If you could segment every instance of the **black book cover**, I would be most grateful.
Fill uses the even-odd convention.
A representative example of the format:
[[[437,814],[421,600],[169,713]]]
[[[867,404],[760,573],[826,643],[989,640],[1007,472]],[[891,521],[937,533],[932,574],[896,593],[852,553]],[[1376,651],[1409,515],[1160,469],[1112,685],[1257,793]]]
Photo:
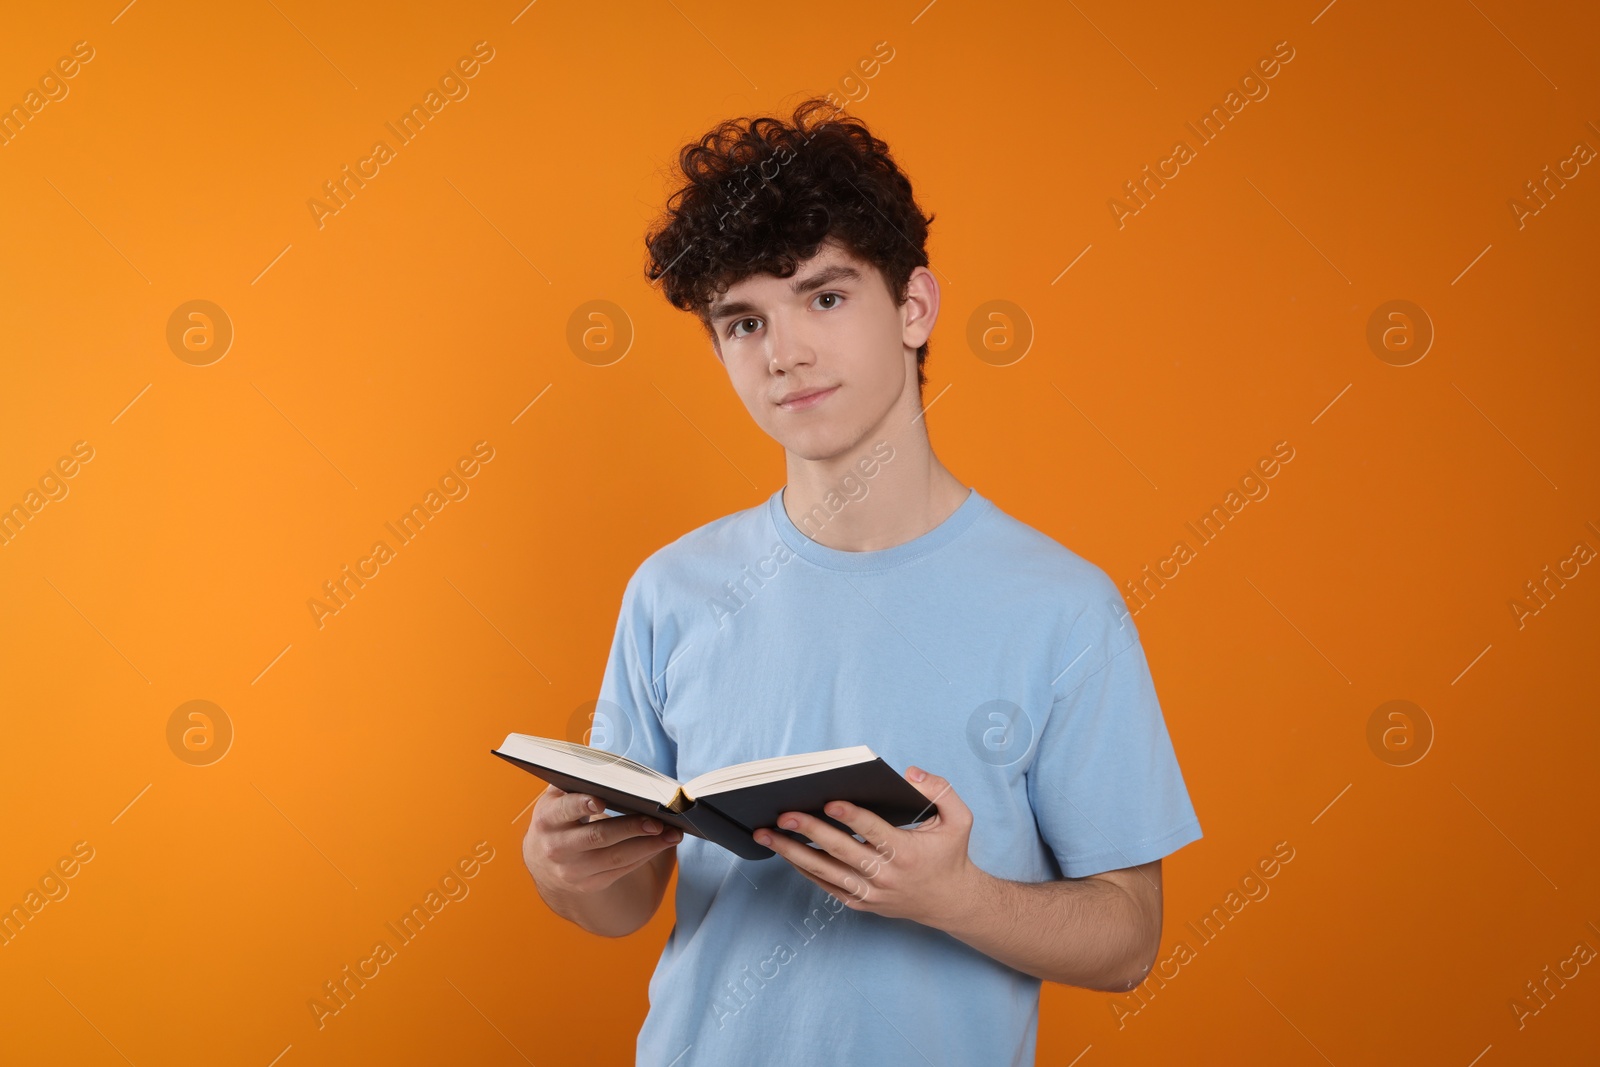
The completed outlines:
[[[938,809],[880,757],[872,761],[726,791],[697,800],[681,812],[673,812],[651,800],[491,750],[493,754],[566,791],[599,796],[611,810],[647,815],[723,847],[744,859],[764,859],[776,853],[754,841],[751,835],[757,827],[769,827],[802,843],[811,843],[806,835],[776,827],[777,817],[788,810],[813,814],[845,833],[853,833],[848,826],[826,815],[822,809],[829,801],[844,800],[871,811],[896,827],[934,817]]]

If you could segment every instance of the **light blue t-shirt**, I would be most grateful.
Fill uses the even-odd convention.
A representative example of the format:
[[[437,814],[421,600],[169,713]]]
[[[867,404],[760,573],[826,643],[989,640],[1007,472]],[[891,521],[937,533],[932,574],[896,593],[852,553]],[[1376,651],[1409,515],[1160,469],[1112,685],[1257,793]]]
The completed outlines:
[[[946,778],[974,815],[968,853],[979,869],[1026,883],[1073,878],[1154,861],[1201,837],[1132,618],[1105,572],[973,491],[943,523],[911,541],[879,551],[846,552],[818,544],[789,519],[779,489],[766,502],[695,529],[646,558],[626,585],[590,742],[682,780],[732,763],[865,744],[902,774],[911,763]],[[772,1063],[994,1067],[1034,1064],[1041,982],[927,925],[848,909],[777,856],[749,862],[694,836],[677,844],[676,921],[649,984],[650,1010],[637,1038],[637,1067],[744,1067]],[[825,504],[802,524],[817,531],[833,516]]]

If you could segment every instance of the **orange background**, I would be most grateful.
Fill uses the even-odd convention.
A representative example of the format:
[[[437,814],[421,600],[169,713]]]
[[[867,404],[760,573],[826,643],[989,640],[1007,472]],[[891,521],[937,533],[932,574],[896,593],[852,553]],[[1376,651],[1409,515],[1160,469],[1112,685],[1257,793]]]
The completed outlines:
[[[1600,550],[1593,308],[1600,176],[1591,162],[1520,226],[1508,202],[1582,143],[1599,149],[1594,15],[1556,4],[1170,6],[902,4],[826,10],[693,0],[615,5],[461,3],[350,11],[293,0],[231,6],[115,1],[10,11],[0,43],[0,103],[17,103],[82,39],[94,56],[0,151],[5,217],[0,505],[18,503],[78,440],[94,455],[0,552],[4,637],[0,903],[20,902],[79,840],[94,854],[0,954],[2,1058],[81,1063],[629,1063],[651,969],[672,924],[670,901],[642,933],[616,941],[587,936],[543,907],[519,855],[536,781],[488,755],[509,730],[560,735],[596,692],[625,580],[646,554],[692,528],[762,500],[783,482],[782,454],[749,420],[695,326],[642,279],[642,233],[659,208],[677,148],[723,117],[769,112],[832,91],[889,143],[935,221],[929,250],[944,300],[928,366],[934,448],[963,481],[1125,582],[1140,575],[1281,440],[1296,456],[1136,617],[1205,838],[1167,859],[1164,958],[1185,938],[1196,953],[1148,1002],[1047,985],[1038,1062],[1135,1064],[1230,1054],[1248,1063],[1555,1063],[1592,1053],[1600,976],[1592,962],[1520,1022],[1510,1002],[1583,944],[1600,949],[1593,682],[1599,576],[1587,565],[1520,627],[1509,602],[1581,542]],[[469,487],[320,629],[306,605],[481,440],[495,450]],[[307,205],[480,40],[494,50],[468,87],[320,228]],[[319,1030],[309,1003],[480,842],[494,854],[426,929]],[[1268,87],[1119,229],[1108,205],[1282,40],[1295,50]],[[1421,361],[1395,367],[1366,341],[1373,310],[1396,298],[1423,308],[1437,336]],[[197,298],[221,307],[236,333],[222,359],[196,367],[168,347],[168,318]],[[168,720],[191,699],[214,703],[235,732],[224,758],[198,767],[168,741]],[[1188,930],[1282,841],[1295,856],[1210,944]],[[597,353],[568,344],[573,311],[596,299],[617,305]],[[1369,742],[1368,720],[1390,699],[1421,708],[1389,741]],[[973,317],[1014,333],[988,352],[967,343]],[[895,54],[867,80],[856,67],[883,40]],[[1021,309],[1007,321],[981,317],[993,299]]]

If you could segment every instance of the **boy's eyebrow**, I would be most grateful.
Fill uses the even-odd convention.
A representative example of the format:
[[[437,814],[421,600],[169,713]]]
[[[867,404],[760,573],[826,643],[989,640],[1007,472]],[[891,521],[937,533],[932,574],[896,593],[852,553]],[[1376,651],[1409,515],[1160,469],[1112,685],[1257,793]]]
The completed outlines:
[[[795,279],[790,285],[791,291],[797,295],[802,295],[841,280],[862,281],[862,273],[855,268],[844,264],[832,264],[806,277]],[[755,305],[747,301],[721,301],[713,305],[708,316],[708,322],[716,322],[732,316],[745,314],[759,310]]]

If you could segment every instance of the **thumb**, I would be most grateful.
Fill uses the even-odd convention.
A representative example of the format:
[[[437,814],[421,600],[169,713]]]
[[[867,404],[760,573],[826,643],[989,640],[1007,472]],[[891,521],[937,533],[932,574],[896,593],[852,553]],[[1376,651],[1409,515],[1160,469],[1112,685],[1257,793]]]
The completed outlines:
[[[930,773],[914,765],[907,767],[906,777],[930,802],[929,811],[923,818],[933,818],[933,807],[937,805],[939,814],[944,822],[959,822],[971,819],[971,811],[956,793],[946,778]]]

